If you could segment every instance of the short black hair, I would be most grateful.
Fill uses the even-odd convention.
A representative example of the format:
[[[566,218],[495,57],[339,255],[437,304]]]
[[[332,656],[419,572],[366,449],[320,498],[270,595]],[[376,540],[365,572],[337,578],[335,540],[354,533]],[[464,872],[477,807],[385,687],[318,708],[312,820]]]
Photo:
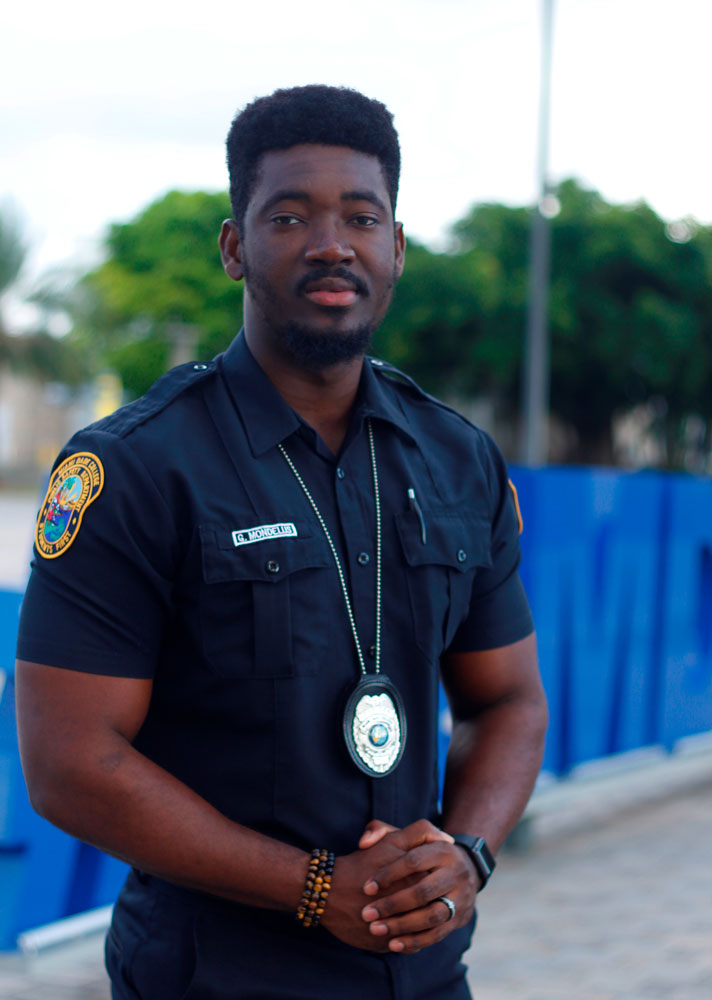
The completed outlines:
[[[279,89],[269,96],[259,98],[248,105],[233,119],[227,138],[227,162],[230,180],[230,199],[234,218],[240,225],[244,218],[252,188],[257,177],[260,159],[266,152],[285,149],[304,143],[344,146],[377,157],[381,163],[394,214],[396,205],[400,168],[400,148],[391,113],[381,102],[371,99],[353,89],[323,85],[308,85],[286,89]]]

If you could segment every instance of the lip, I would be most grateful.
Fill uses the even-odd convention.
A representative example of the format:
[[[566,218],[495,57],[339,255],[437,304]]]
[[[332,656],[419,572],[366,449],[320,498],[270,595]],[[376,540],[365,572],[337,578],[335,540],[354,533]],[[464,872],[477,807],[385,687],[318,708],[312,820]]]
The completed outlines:
[[[346,278],[331,277],[317,279],[308,283],[304,293],[307,298],[316,305],[334,307],[343,307],[352,305],[357,299],[358,294],[353,283]]]
[[[342,290],[314,289],[305,293],[306,297],[315,304],[323,306],[338,306],[342,307],[351,305],[357,300],[357,292],[352,288]]]

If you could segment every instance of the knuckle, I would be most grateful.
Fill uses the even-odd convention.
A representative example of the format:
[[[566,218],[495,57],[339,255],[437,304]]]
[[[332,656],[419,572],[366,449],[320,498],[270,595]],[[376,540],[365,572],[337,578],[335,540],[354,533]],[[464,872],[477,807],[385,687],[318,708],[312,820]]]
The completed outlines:
[[[420,882],[414,889],[415,896],[416,900],[419,905],[425,905],[431,901],[432,892]]]
[[[414,850],[406,854],[404,859],[407,867],[411,870],[417,870],[419,865],[419,856],[417,851]]]

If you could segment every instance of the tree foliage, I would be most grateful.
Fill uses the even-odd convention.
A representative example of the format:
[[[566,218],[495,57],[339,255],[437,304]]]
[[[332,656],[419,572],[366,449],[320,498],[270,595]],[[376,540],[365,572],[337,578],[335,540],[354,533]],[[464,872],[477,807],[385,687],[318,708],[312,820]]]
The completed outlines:
[[[557,191],[561,209],[551,223],[552,247],[550,302],[552,412],[573,432],[577,445],[571,460],[611,460],[611,421],[617,415],[654,399],[657,413],[663,414],[672,454],[691,412],[712,423],[712,395],[706,390],[712,376],[712,229],[692,225],[669,227],[645,203],[616,207],[570,179]],[[530,209],[479,203],[453,229],[451,251],[438,254],[417,243],[409,244],[405,269],[388,316],[376,336],[374,351],[406,369],[429,390],[448,397],[489,396],[503,413],[516,420],[519,404],[529,273]],[[110,228],[106,262],[80,282],[74,300],[75,339],[95,349],[120,373],[132,393],[142,392],[169,363],[169,326],[177,322],[198,328],[196,358],[205,359],[227,346],[241,323],[241,288],[223,275],[216,242],[221,220],[230,214],[227,194],[171,193],[152,204],[133,221]]]
[[[171,330],[177,325],[195,329],[194,357],[206,361],[228,344],[241,326],[242,288],[226,278],[221,265],[217,241],[222,220],[230,215],[228,194],[186,193],[174,191],[148,206],[133,222],[111,226],[106,243],[107,259],[98,269],[85,276],[75,294],[72,312],[75,319],[74,336],[99,351],[104,361],[117,370],[130,393],[141,394],[168,368],[171,358]]]

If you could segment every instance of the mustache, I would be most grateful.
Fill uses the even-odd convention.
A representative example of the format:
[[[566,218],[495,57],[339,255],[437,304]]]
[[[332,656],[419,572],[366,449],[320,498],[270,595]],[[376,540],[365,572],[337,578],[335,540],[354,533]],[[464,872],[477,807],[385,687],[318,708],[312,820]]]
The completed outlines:
[[[366,285],[358,276],[354,274],[346,267],[341,266],[335,268],[321,267],[315,269],[302,277],[298,282],[296,288],[296,293],[301,294],[305,291],[307,286],[315,281],[331,278],[336,278],[348,281],[352,285],[354,290],[363,297],[368,297],[370,293]]]

